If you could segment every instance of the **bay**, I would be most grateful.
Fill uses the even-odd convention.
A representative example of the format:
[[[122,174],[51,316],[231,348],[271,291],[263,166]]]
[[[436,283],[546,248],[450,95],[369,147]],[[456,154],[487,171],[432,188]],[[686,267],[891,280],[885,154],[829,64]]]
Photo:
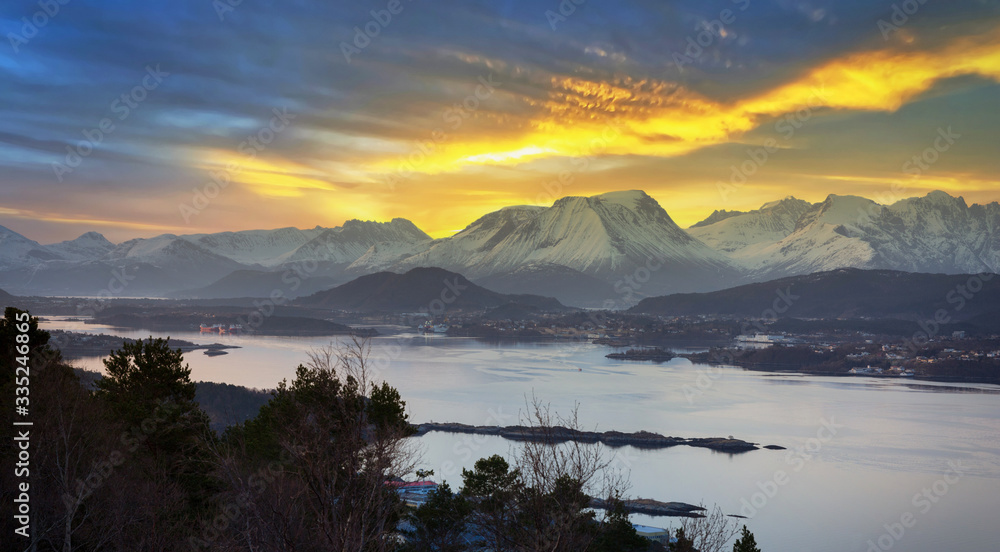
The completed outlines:
[[[682,437],[733,437],[787,447],[785,451],[760,450],[734,456],[685,446],[651,452],[627,447],[609,450],[614,466],[630,474],[632,496],[720,505],[726,513],[742,514],[763,551],[777,551],[994,550],[995,524],[1000,505],[1000,386],[863,378],[832,378],[745,371],[739,368],[696,365],[680,357],[664,364],[619,362],[604,358],[609,348],[578,342],[496,342],[403,333],[374,339],[371,361],[379,378],[400,389],[412,421],[449,421],[480,425],[516,425],[534,396],[565,415],[577,407],[582,428],[591,430],[650,431]],[[283,378],[292,379],[296,365],[308,361],[308,352],[332,344],[329,337],[220,336],[195,332],[170,332],[171,337],[204,344],[217,342],[241,346],[224,356],[208,357],[199,351],[186,355],[194,379],[270,389]],[[436,470],[434,479],[460,486],[460,470],[493,453],[511,455],[516,444],[494,437],[432,433],[414,440],[423,453],[423,467]],[[168,336],[157,332],[120,330],[56,317],[43,322],[43,327],[139,338]],[[637,522],[662,528],[674,523],[668,518],[632,517]],[[79,367],[101,370],[99,357],[75,360]]]

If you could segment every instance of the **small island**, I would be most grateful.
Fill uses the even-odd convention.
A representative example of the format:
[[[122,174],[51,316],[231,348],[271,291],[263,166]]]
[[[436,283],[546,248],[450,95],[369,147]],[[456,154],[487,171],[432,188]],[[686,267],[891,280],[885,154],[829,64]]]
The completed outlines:
[[[708,449],[731,454],[742,453],[761,449],[757,444],[730,437],[726,438],[687,438],[667,436],[646,431],[628,433],[617,431],[596,432],[579,430],[560,426],[547,427],[515,426],[476,426],[458,423],[437,423],[432,422],[415,425],[415,435],[420,436],[433,431],[453,433],[492,435],[515,441],[531,441],[601,443],[610,447],[631,446],[644,449],[657,449],[683,445]],[[770,444],[769,449],[782,449]]]
[[[606,358],[618,360],[648,361],[661,362],[665,362],[671,360],[677,356],[672,351],[663,349],[658,347],[649,347],[647,348],[629,349],[624,352],[619,352],[607,354]]]
[[[136,342],[132,338],[103,334],[93,334],[51,329],[49,345],[58,350],[67,358],[94,357],[106,356],[112,351],[121,347],[125,343]],[[186,353],[198,350],[204,350],[204,353],[210,356],[227,354],[226,349],[238,349],[240,346],[219,343],[205,344],[199,344],[179,339],[170,339],[169,344],[171,349],[179,349]]]

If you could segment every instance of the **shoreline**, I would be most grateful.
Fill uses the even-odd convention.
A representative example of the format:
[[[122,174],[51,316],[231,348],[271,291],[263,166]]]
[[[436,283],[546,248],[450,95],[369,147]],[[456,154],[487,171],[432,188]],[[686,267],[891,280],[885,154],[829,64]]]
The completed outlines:
[[[700,358],[693,360],[690,356],[699,356],[704,353],[697,353],[691,354],[683,353],[676,356],[686,358],[695,365],[726,366],[732,366],[755,372],[766,372],[807,376],[826,377],[861,378],[871,378],[906,381],[918,381],[948,383],[968,383],[992,385],[1000,386],[1000,378],[985,378],[957,376],[931,376],[925,375],[903,376],[888,374],[852,374],[844,372],[830,371],[811,371],[800,368],[782,368],[778,366],[789,366],[785,364],[742,363],[737,361],[723,362],[708,360]]]

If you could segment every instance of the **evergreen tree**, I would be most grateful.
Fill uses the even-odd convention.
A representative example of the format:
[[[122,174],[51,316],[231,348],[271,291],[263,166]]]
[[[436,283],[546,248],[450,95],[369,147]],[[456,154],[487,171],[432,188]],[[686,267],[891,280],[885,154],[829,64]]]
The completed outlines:
[[[126,343],[103,361],[107,372],[106,376],[97,382],[97,396],[106,402],[115,414],[129,423],[137,425],[150,418],[158,419],[168,411],[182,411],[187,414],[198,409],[195,400],[196,387],[190,378],[190,369],[184,362],[181,349],[170,350],[169,339],[151,338],[146,341],[140,340]]]
[[[33,366],[39,366],[39,360],[61,360],[59,353],[50,349],[48,345],[50,338],[49,332],[38,329],[38,317],[31,317],[29,312],[13,307],[5,307],[3,318],[0,318],[0,364],[6,368],[0,374],[0,388],[15,379],[15,367],[28,365]]]
[[[685,532],[683,528],[678,528],[675,535],[676,537],[676,542],[671,542],[668,548],[669,552],[695,552],[694,541],[686,537]]]
[[[629,518],[623,502],[619,500],[614,500],[605,522],[598,536],[593,543],[592,548],[596,552],[638,552],[646,550],[650,544],[648,539],[639,536]]]
[[[149,477],[163,475],[183,488],[194,510],[202,509],[215,485],[209,474],[207,443],[213,439],[207,416],[195,401],[196,384],[190,380],[190,369],[183,361],[183,351],[169,349],[169,339],[151,338],[127,343],[104,360],[107,374],[96,383],[95,397],[102,403],[112,418],[124,423],[128,430],[121,440],[130,452],[141,451],[152,459],[154,467]]]
[[[749,531],[745,525],[743,525],[742,532],[741,538],[734,543],[733,552],[762,552],[757,546],[753,534]]]
[[[406,533],[408,543],[404,548],[404,552],[463,552],[468,549],[466,537],[468,519],[472,511],[472,506],[462,494],[453,494],[449,486],[445,482],[431,493],[427,502],[409,514],[408,520],[414,528]]]

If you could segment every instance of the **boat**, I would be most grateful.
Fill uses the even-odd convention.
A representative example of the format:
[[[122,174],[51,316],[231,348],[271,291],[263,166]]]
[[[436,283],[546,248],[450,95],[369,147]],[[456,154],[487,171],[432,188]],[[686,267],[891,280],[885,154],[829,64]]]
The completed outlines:
[[[200,324],[200,332],[203,333],[232,334],[240,333],[243,329],[242,325],[236,324],[225,325],[223,324],[212,324],[214,325]]]
[[[429,322],[428,322],[420,326],[418,326],[418,330],[426,334],[430,333],[443,334],[447,332],[450,326],[444,323],[440,324],[433,325]]]
[[[228,354],[228,352],[220,349],[208,349],[204,351],[204,354],[208,356],[218,356]]]

